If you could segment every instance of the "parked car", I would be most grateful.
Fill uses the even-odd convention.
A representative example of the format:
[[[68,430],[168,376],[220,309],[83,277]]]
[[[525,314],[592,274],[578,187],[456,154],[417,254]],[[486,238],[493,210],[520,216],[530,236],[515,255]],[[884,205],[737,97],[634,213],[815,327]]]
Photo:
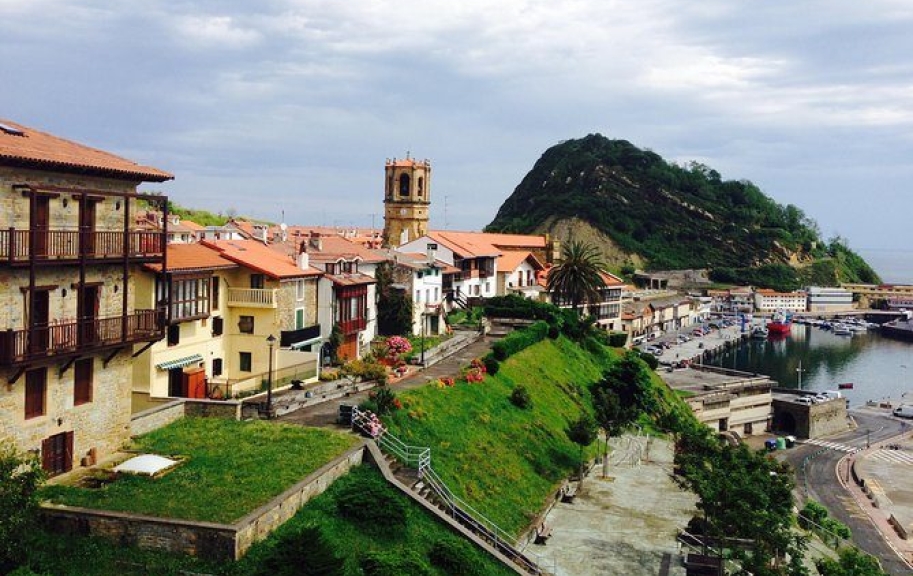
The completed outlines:
[[[913,406],[903,405],[896,408],[892,412],[894,416],[904,418],[913,418]]]
[[[681,343],[687,342],[691,340],[692,339],[688,336],[683,334],[679,334],[681,335],[678,335],[677,340]]]
[[[795,401],[800,404],[811,405],[813,402],[813,398],[810,396],[801,396],[797,398],[796,397]]]
[[[699,329],[695,329],[692,331],[692,335],[695,337],[702,337],[704,334],[703,330]]]

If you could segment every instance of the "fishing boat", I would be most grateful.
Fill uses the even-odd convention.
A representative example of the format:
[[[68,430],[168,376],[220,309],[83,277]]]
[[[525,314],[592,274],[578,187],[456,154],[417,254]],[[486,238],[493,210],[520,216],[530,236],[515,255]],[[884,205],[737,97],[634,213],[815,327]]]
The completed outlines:
[[[770,334],[789,334],[792,323],[792,317],[789,313],[777,312],[772,316],[771,321],[767,323],[767,328]]]
[[[838,385],[838,389],[853,389],[855,385],[851,382],[847,383],[839,383]]]

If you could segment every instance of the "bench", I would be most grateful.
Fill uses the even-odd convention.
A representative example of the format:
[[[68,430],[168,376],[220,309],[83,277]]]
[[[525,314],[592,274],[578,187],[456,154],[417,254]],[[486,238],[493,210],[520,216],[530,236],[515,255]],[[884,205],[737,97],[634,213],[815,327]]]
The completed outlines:
[[[566,503],[572,503],[577,493],[577,485],[567,484],[561,491],[560,496],[561,502]]]
[[[552,533],[552,528],[548,526],[543,522],[536,529],[534,544],[544,545]]]

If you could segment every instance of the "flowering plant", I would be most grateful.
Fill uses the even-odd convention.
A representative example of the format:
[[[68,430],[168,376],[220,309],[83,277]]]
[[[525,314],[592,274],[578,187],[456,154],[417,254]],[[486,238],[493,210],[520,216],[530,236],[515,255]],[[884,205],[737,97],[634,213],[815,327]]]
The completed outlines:
[[[455,379],[450,377],[443,377],[438,380],[436,384],[438,388],[451,387],[455,386]]]
[[[408,339],[401,336],[391,336],[386,340],[387,350],[387,355],[394,359],[398,358],[401,354],[406,354],[412,351],[412,346]]]

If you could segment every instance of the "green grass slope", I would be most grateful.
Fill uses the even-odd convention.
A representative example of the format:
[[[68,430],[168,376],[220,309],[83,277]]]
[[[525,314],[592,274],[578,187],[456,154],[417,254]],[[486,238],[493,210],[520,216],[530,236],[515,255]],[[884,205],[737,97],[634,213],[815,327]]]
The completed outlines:
[[[520,533],[540,510],[551,490],[576,468],[580,448],[567,439],[565,430],[570,422],[577,419],[590,402],[586,387],[600,379],[609,354],[592,354],[563,337],[557,340],[545,340],[503,361],[497,376],[487,376],[481,384],[458,383],[454,388],[428,386],[399,395],[405,406],[388,419],[390,430],[409,444],[431,447],[433,467],[453,491],[508,532]],[[532,399],[532,408],[523,410],[513,405],[508,398],[516,385],[525,385]]]

